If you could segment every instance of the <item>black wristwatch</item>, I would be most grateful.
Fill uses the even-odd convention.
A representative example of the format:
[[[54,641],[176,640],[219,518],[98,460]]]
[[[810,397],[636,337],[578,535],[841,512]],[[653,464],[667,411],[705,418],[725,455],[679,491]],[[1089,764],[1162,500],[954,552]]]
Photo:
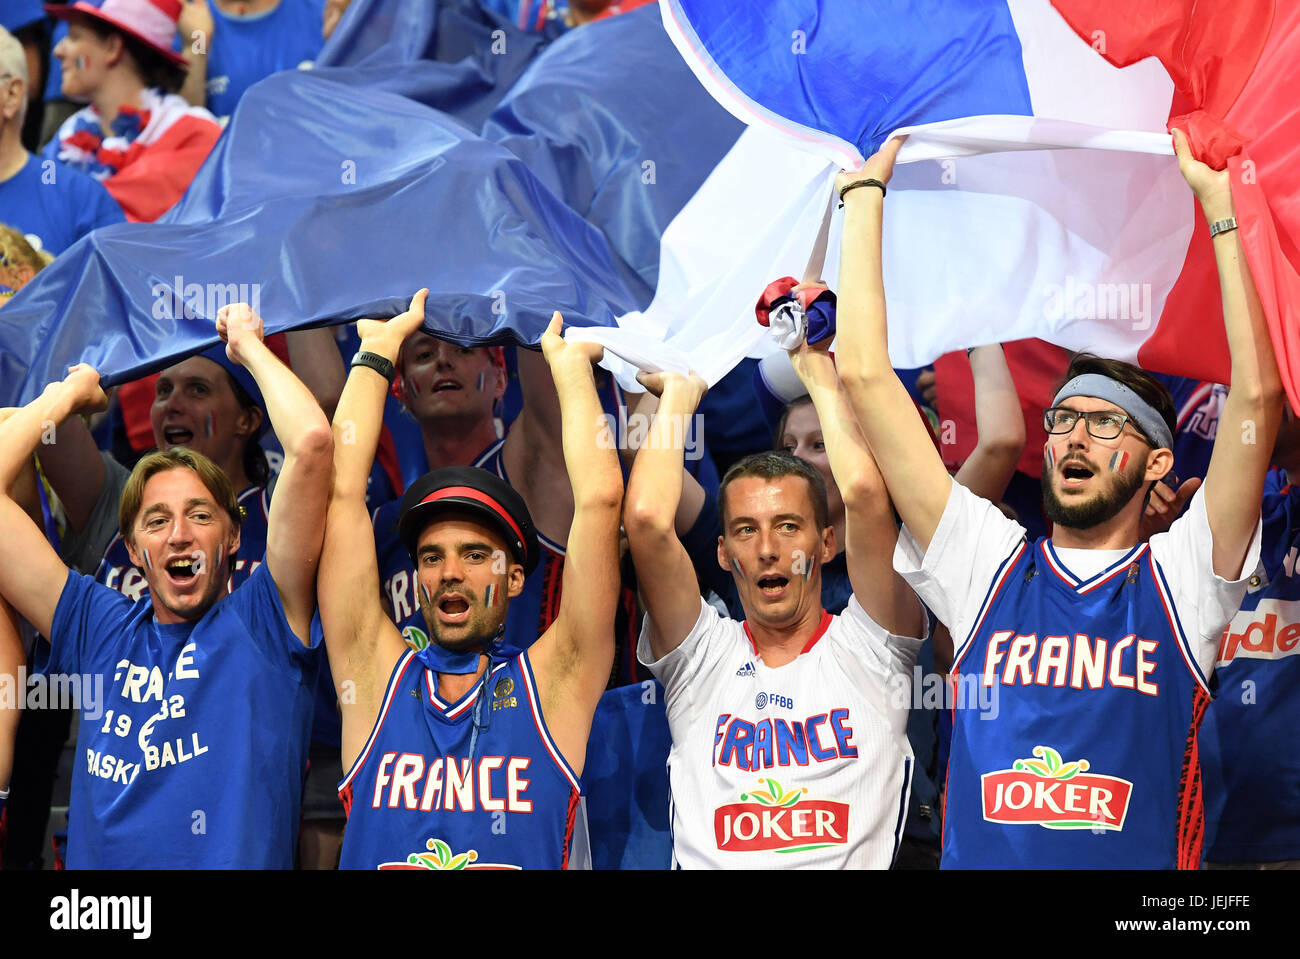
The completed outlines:
[[[385,378],[390,385],[393,383],[396,373],[396,369],[393,362],[378,354],[363,350],[357,352],[351,360],[351,368],[360,366],[367,367],[375,371]]]

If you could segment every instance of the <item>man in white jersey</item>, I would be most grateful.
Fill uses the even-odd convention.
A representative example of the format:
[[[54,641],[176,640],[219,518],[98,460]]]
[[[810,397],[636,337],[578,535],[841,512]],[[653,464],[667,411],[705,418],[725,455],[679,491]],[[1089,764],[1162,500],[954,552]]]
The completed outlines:
[[[723,617],[701,599],[687,554],[672,527],[681,492],[683,429],[706,390],[702,379],[668,374],[642,374],[642,383],[662,396],[657,416],[631,471],[624,522],[647,615],[637,656],[664,684],[673,744],[669,759],[674,865],[685,868],[888,868],[894,859],[903,826],[914,763],[906,732],[911,672],[926,626],[924,613],[914,594],[890,568],[890,551],[897,527],[879,473],[840,390],[833,362],[823,343],[794,350],[791,357],[817,408],[832,469],[846,506],[847,563],[854,594],[842,616],[831,616],[821,605],[821,566],[837,554],[823,479],[814,467],[784,451],[759,452],[730,468],[718,491],[723,525],[717,561],[732,572],[746,617],[743,623]]]

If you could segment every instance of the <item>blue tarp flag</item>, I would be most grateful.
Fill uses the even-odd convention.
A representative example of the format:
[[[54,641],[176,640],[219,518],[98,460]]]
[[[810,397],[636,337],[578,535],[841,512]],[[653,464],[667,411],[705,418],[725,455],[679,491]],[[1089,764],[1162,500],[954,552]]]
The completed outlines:
[[[869,156],[899,127],[985,114],[1031,115],[1030,94],[1022,64],[1020,39],[1006,0],[878,0],[868,6],[822,0],[769,0],[760,4],[718,3],[714,0],[662,0],[666,24],[688,62],[719,101],[750,123],[817,140],[838,141],[846,151]]]
[[[716,104],[675,51],[662,26],[657,8],[649,6],[569,32],[543,51],[495,109],[482,131],[484,136],[509,148],[560,198],[604,232],[621,263],[635,278],[624,277],[640,298],[637,309],[647,306],[658,284],[662,235],[739,137],[744,126]]]
[[[555,308],[573,325],[608,325],[631,305],[601,234],[547,191],[516,157],[427,106],[393,93],[342,83],[348,71],[278,73],[251,89],[187,197],[163,223],[122,225],[97,231],[76,244],[12,299],[0,315],[0,405],[26,403],[70,364],[83,360],[99,368],[109,386],[135,378],[216,341],[211,320],[222,303],[253,302],[271,331],[399,313],[419,286],[430,287],[428,327],[467,346],[509,341],[536,343]]]
[[[316,60],[316,69],[346,67],[357,70],[349,82],[386,89],[416,99],[452,115],[476,131],[546,42],[484,10],[473,0],[355,0]]]

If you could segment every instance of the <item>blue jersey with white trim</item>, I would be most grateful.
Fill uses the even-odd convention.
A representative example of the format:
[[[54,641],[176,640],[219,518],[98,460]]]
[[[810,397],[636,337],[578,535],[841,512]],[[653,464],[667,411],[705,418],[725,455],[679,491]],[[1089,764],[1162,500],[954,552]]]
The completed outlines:
[[[1216,663],[1217,696],[1207,714],[1200,738],[1207,825],[1205,859],[1215,862],[1270,861],[1300,859],[1300,752],[1294,732],[1300,725],[1300,580],[1296,565],[1300,554],[1300,490],[1288,484],[1281,470],[1269,473],[1262,504],[1263,538],[1261,557],[1240,610],[1224,632]]]
[[[1197,868],[1203,824],[1196,733],[1210,696],[1173,604],[1165,572],[1143,543],[1091,578],[1081,581],[1068,570],[1048,539],[1031,545],[1022,542],[999,568],[952,670],[957,684],[944,823],[943,862],[944,867],[996,867]],[[985,709],[968,708],[977,692]]]
[[[394,667],[372,735],[338,789],[349,816],[339,868],[380,869],[567,869],[581,794],[581,784],[551,739],[541,713],[536,684],[526,652],[498,664],[462,698],[449,704],[437,696],[436,676],[408,649]],[[479,734],[473,737],[478,712]]]

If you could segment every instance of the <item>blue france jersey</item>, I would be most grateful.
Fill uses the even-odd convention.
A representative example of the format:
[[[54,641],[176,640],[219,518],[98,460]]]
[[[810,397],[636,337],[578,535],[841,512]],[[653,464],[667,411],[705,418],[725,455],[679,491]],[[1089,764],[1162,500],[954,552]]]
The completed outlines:
[[[426,622],[420,610],[417,595],[418,586],[410,557],[398,534],[397,526],[400,515],[400,500],[392,500],[375,510],[372,517],[382,594],[388,600],[393,621],[410,647],[418,651],[429,645]],[[551,624],[559,613],[565,555],[563,547],[540,535],[541,558],[533,572],[526,577],[522,592],[511,600],[502,644],[498,651],[499,656],[512,656],[529,647]],[[474,461],[473,465],[493,472],[507,482],[502,455],[504,440],[498,440]]]
[[[1215,862],[1270,861],[1300,859],[1300,752],[1294,732],[1300,725],[1300,578],[1295,564],[1300,553],[1300,490],[1287,484],[1283,473],[1275,470],[1268,476],[1263,501],[1263,543],[1260,560],[1241,608],[1224,633],[1216,663],[1217,695],[1202,726],[1201,747],[1207,826],[1205,859]]]
[[[462,698],[450,704],[437,696],[436,677],[412,650],[407,650],[394,667],[372,735],[338,789],[348,815],[339,868],[377,869],[567,869],[581,794],[579,781],[552,742],[541,714],[535,680],[525,652],[497,665]],[[472,735],[476,720],[481,728],[471,755]]]
[[[289,868],[293,867],[320,643],[305,648],[287,624],[277,589],[266,567],[259,567],[241,588],[220,600],[197,623],[157,624],[148,598],[134,602],[84,576],[71,572],[54,614],[50,643],[38,646],[36,671],[82,678],[96,694],[83,696],[69,812],[67,864],[73,868]]]
[[[300,68],[300,64],[313,62],[322,47],[323,0],[282,0],[276,7],[263,13],[241,16],[227,14],[214,4],[210,6],[214,22],[214,32],[206,82],[207,108],[220,119],[231,115],[244,92],[255,83],[276,72]]]
[[[945,511],[923,556],[909,533],[901,535],[894,564],[955,637],[954,706],[943,831],[944,867],[1198,868],[1204,827],[1197,731],[1211,697],[1206,678],[1212,669],[1215,644],[1246,589],[1246,579],[1225,580],[1213,573],[1213,542],[1204,495],[1199,491],[1169,530],[1129,550],[1058,550],[1049,539],[1027,542],[1022,528],[954,481]],[[1247,549],[1245,569],[1252,569],[1260,551],[1258,534]]]
[[[246,512],[240,528],[240,544],[229,582],[232,591],[247,580],[262,564],[266,548],[269,508],[269,497],[264,487],[254,485],[239,495],[238,502]],[[131,561],[125,542],[119,532],[110,542],[95,575],[95,581],[123,594],[133,601],[150,596],[143,572]]]
[[[951,673],[996,691],[996,720],[983,719],[977,710],[956,708],[950,755],[943,849],[944,867],[1197,867],[1203,817],[1196,771],[1196,731],[1210,697],[1183,639],[1160,570],[1144,543],[1097,576],[1080,582],[1061,563],[1048,539],[1016,550],[992,585],[985,609]]]
[[[103,186],[92,178],[70,167],[29,155],[26,164],[15,175],[0,183],[0,221],[24,234],[35,249],[43,249],[56,256],[94,229],[126,221],[121,208]]]

